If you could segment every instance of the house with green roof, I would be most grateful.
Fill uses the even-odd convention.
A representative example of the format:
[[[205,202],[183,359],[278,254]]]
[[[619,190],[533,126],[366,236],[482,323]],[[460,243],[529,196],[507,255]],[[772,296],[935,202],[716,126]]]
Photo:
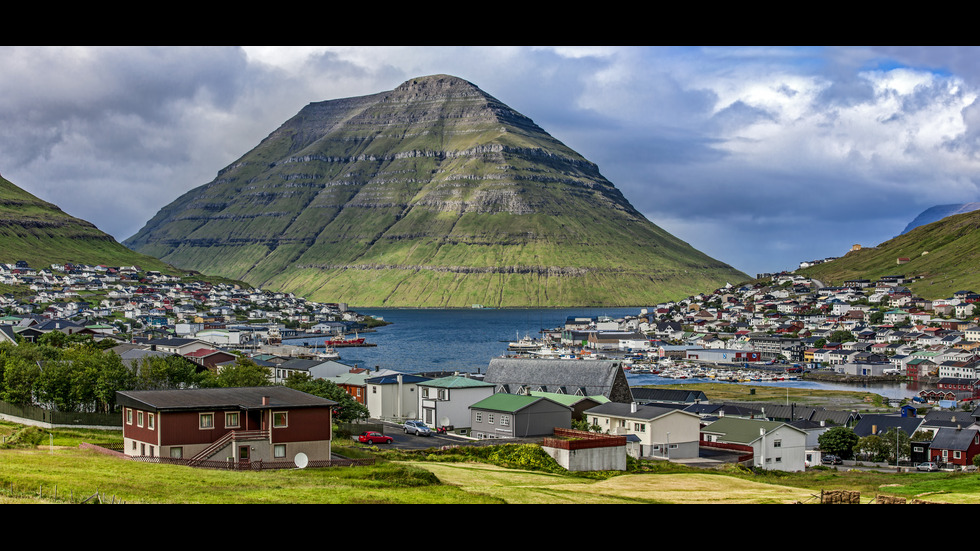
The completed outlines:
[[[431,428],[449,427],[462,434],[466,434],[471,425],[470,406],[494,394],[494,384],[464,375],[452,375],[418,383],[418,392],[420,419]]]
[[[784,422],[730,417],[722,417],[701,429],[702,440],[707,443],[715,443],[732,446],[753,453],[753,466],[769,470],[796,471],[805,470],[807,432]]]
[[[502,393],[497,393],[469,406],[470,418],[471,436],[482,439],[516,438],[544,436],[553,434],[555,428],[571,428],[572,408],[545,397]]]
[[[532,396],[542,396],[572,408],[572,415],[573,419],[580,420],[585,418],[584,412],[589,409],[596,406],[607,403],[610,401],[607,397],[599,395],[593,396],[567,395],[566,394],[538,391],[532,391],[528,393]]]

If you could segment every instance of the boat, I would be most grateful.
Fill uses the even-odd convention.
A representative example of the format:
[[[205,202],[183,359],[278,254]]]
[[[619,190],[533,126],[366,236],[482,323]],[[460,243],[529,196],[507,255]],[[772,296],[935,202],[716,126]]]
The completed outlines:
[[[530,338],[527,334],[526,336],[516,341],[513,341],[508,344],[508,349],[512,351],[521,352],[534,352],[539,350],[542,348],[542,344],[534,339]]]
[[[342,335],[338,337],[327,339],[324,342],[326,347],[358,346],[365,344],[365,338],[357,336],[355,332],[355,338],[349,338]]]

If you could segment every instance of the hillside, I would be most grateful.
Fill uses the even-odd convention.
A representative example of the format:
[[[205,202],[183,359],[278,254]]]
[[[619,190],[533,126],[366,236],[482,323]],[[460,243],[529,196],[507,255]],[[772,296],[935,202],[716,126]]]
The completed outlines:
[[[72,262],[89,264],[136,265],[146,269],[174,272],[174,268],[155,258],[135,252],[127,248],[89,222],[69,215],[55,205],[41,200],[0,176],[0,262],[9,263],[24,260],[34,267],[46,266],[52,263]]]
[[[915,219],[907,225],[902,234],[907,233],[913,229],[920,226],[935,222],[952,215],[970,212],[980,209],[980,202],[969,202],[971,203],[950,204],[933,206],[919,214]]]
[[[882,276],[898,274],[919,278],[907,286],[916,294],[927,299],[949,298],[957,290],[980,290],[980,273],[977,269],[980,264],[980,210],[951,216],[917,228],[874,247],[849,252],[841,258],[798,271],[802,275],[815,278],[829,285],[840,284],[849,279],[875,279]],[[908,263],[899,264],[899,258],[908,258]]]
[[[313,300],[342,301],[355,306],[466,307],[476,304],[499,307],[569,306],[636,306],[682,297],[746,278],[745,274],[698,251],[644,218],[593,164],[545,132],[530,120],[463,79],[439,75],[413,79],[391,91],[367,96],[311,103],[206,185],[195,188],[162,209],[125,245],[180,267],[218,274],[265,287],[294,292]]]

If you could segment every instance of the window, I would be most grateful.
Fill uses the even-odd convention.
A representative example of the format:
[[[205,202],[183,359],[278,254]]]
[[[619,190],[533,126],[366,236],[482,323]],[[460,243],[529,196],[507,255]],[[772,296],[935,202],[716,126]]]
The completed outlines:
[[[155,427],[155,416],[153,413],[149,413],[148,416],[148,428],[152,431]]]
[[[773,441],[773,446],[774,448],[778,448],[781,447],[781,440],[779,439],[777,439]]]
[[[637,432],[645,432],[645,424],[641,423],[634,423],[634,431]]]
[[[136,450],[137,446],[137,442],[134,440],[133,439],[131,448],[134,452]]]
[[[129,426],[133,424],[133,411],[131,408],[127,408],[126,411],[126,422]]]
[[[479,423],[482,422],[482,412],[477,411],[476,413],[475,411],[475,422]]]
[[[170,448],[170,457],[176,459],[182,459],[182,447],[174,447]]]
[[[199,416],[199,429],[213,429],[215,425],[214,424],[214,413],[200,413]]]
[[[448,390],[446,389],[439,389],[438,392],[438,399],[441,400],[448,400]]]
[[[274,458],[286,458],[286,444],[276,444],[274,447]]]
[[[494,414],[490,413],[488,413],[488,418],[487,423],[490,424],[494,424],[495,420]]]
[[[239,412],[226,412],[225,417],[225,428],[236,428],[240,426],[240,419]]]
[[[144,425],[144,412],[138,410],[137,415],[137,426],[139,427],[143,427]]]
[[[500,420],[500,425],[503,426],[509,426],[510,424],[510,416],[508,415],[501,415]]]
[[[422,397],[424,398],[428,398],[429,396],[429,391],[428,387],[423,387],[421,391]]]
[[[961,457],[961,453],[959,450],[955,450],[953,455],[954,459],[960,459]]]
[[[287,412],[273,412],[273,428],[284,428],[288,426],[288,421]]]

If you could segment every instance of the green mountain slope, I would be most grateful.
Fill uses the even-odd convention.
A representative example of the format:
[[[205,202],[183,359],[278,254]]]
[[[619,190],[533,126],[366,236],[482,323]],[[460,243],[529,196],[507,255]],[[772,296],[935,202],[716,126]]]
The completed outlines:
[[[640,305],[685,296],[747,277],[728,265],[708,257],[645,219],[599,171],[597,167],[519,114],[470,83],[454,77],[440,75],[409,80],[391,92],[310,104],[206,185],[193,189],[164,208],[124,244],[178,266],[240,279],[253,284],[295,292],[314,300],[347,302],[355,306],[466,307],[475,304],[506,307],[535,306]]]
[[[172,273],[175,269],[158,259],[130,250],[89,222],[69,215],[56,206],[40,199],[25,191],[4,178],[0,176],[0,262],[9,263],[24,260],[34,267],[43,267],[53,263],[71,262],[88,264],[137,265],[144,269],[157,270]]]
[[[830,285],[837,285],[851,279],[875,279],[882,276],[899,274],[919,278],[907,286],[916,294],[927,299],[949,298],[957,290],[980,290],[980,210],[948,217],[927,225],[921,226],[872,248],[865,248],[849,252],[844,256],[835,260],[797,271],[801,274],[816,278]],[[899,258],[907,258],[908,262],[899,264]]]

